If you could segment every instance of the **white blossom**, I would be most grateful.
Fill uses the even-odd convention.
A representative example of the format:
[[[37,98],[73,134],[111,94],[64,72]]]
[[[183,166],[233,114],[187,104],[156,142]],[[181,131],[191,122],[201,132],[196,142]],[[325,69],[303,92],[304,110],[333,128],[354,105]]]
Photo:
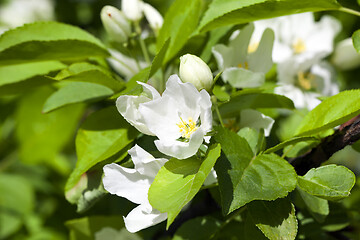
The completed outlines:
[[[210,91],[211,88],[213,84],[213,76],[211,71],[207,64],[200,58],[194,55],[188,54],[187,54],[180,57],[180,64],[179,73],[180,77],[183,82],[189,82],[193,84],[198,90],[204,89],[208,91]]]
[[[121,43],[126,42],[131,33],[131,26],[130,24],[123,13],[123,12],[116,8],[111,6],[104,6],[101,11],[101,14],[100,14],[103,25],[106,31],[109,36],[113,41]]]
[[[118,196],[123,197],[139,205],[135,208],[124,218],[125,226],[129,232],[136,232],[148,227],[155,225],[167,219],[167,213],[161,213],[150,205],[148,198],[148,192],[151,184],[154,180],[157,173],[167,160],[162,158],[156,159],[136,144],[135,146],[128,151],[134,164],[134,169],[126,168],[113,163],[104,166],[104,176],[103,180],[104,188],[109,192]]]
[[[235,32],[230,39],[228,46],[221,44],[215,45],[212,49],[212,51],[216,60],[220,71],[223,71],[222,76],[223,80],[230,83],[233,87],[244,88],[259,87],[265,82],[265,74],[269,71],[273,64],[272,61],[272,49],[274,38],[274,34],[270,29],[266,29],[261,38],[260,42],[255,46],[249,44],[254,28],[254,24],[249,24],[239,32]]]

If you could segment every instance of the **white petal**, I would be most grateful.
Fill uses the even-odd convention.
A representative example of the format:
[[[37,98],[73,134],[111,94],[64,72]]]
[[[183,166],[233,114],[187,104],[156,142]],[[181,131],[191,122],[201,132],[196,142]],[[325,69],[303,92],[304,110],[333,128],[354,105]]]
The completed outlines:
[[[203,141],[205,134],[202,128],[198,128],[194,133],[193,132],[188,142],[184,142],[176,140],[160,139],[155,141],[155,144],[159,151],[167,155],[174,157],[178,159],[185,159],[192,156],[196,153]]]
[[[142,204],[132,210],[124,219],[126,229],[130,232],[133,233],[157,224],[167,219],[167,213],[161,213],[157,210],[152,208],[149,204]]]
[[[148,102],[152,99],[150,99],[142,95],[138,96],[122,95],[124,96],[121,96],[117,99],[116,104],[117,108],[120,113],[125,119],[126,120],[139,131],[145,134],[150,135],[154,135],[148,128],[145,123],[143,117],[139,111],[139,105],[142,103]]]
[[[334,54],[331,60],[334,65],[341,70],[350,70],[360,66],[360,55],[356,50],[353,45],[352,39],[351,38],[347,38],[338,43],[335,48]]]
[[[201,98],[199,102],[199,105],[201,109],[200,120],[201,118],[201,127],[205,133],[205,134],[212,130],[212,110],[211,112],[212,103],[210,97],[210,95],[205,91],[207,90],[203,90],[201,91],[200,92]]]
[[[120,52],[113,49],[109,49],[110,54],[111,52],[112,58],[107,59],[109,63],[113,69],[127,80],[129,79],[137,73],[139,72],[139,68],[135,60],[125,55]]]
[[[264,32],[258,47],[256,51],[248,56],[248,60],[249,68],[251,71],[258,72],[267,73],[271,68],[273,64],[272,59],[272,52],[274,40],[274,33],[271,29],[267,28]]]
[[[159,158],[161,159],[155,159],[153,156],[137,145],[136,145],[127,152],[131,155],[131,157],[133,162],[134,162],[136,170],[143,175],[147,176],[150,179],[154,179],[156,175],[160,169],[165,163],[168,159]]]
[[[211,171],[205,180],[203,184],[205,185],[203,186],[207,186],[213,184],[217,182],[217,175],[214,169],[212,167]]]
[[[265,136],[269,136],[271,130],[274,123],[274,120],[270,117],[266,116],[260,112],[252,109],[246,109],[241,111],[240,116],[240,127],[248,127],[253,128],[257,130],[264,129],[264,132]]]
[[[155,88],[148,84],[141,82],[138,81],[137,83],[143,86],[143,92],[151,99],[156,99],[160,97],[160,94],[159,93]]]
[[[114,163],[105,165],[103,169],[104,173],[103,181],[104,187],[107,191],[118,196],[123,197],[135,203],[139,204],[143,203],[148,202],[148,190],[153,180],[147,177],[142,175],[134,169],[125,168],[118,165]]]

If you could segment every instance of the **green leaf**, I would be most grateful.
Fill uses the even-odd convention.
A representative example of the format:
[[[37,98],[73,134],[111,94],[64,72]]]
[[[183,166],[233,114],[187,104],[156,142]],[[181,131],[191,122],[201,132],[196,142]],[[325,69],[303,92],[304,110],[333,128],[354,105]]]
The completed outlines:
[[[101,100],[111,96],[114,92],[110,89],[102,85],[97,84],[93,83],[83,82],[68,82],[62,87],[57,91],[50,96],[46,101],[43,108],[43,112],[47,113],[56,109],[66,106],[70,104],[86,102],[92,102]]]
[[[360,90],[351,90],[347,91],[344,91],[334,96],[330,97],[326,99],[310,112],[305,116],[297,130],[296,135],[312,135],[320,132],[334,127],[341,124],[354,117],[360,113]]]
[[[358,30],[354,32],[352,36],[352,38],[353,44],[357,52],[360,53],[360,30]]]
[[[150,67],[149,79],[154,75],[159,68],[161,68],[170,43],[170,38],[166,40],[161,48],[157,54],[154,58],[152,62],[151,69]]]
[[[62,70],[55,78],[57,80],[77,81],[82,82],[87,82],[100,84],[105,86],[111,89],[115,92],[117,92],[124,88],[124,83],[120,81],[115,79],[111,76],[111,72],[108,71],[103,67],[92,64],[85,62],[75,63],[71,65],[66,69]]]
[[[284,240],[292,240],[296,238],[297,232],[297,222],[295,214],[295,209],[289,200],[285,198],[286,199],[278,199],[274,201],[255,201],[247,205],[251,216],[256,225],[263,233],[267,237],[271,240],[283,239]]]
[[[57,168],[55,159],[59,153],[69,142],[75,134],[77,126],[83,112],[83,105],[77,105],[69,106],[58,111],[48,114],[42,114],[41,109],[46,99],[52,94],[54,90],[47,86],[29,92],[22,96],[17,109],[16,116],[17,126],[16,131],[16,135],[20,145],[20,159],[27,163],[45,163]]]
[[[314,137],[308,136],[304,137],[295,137],[291,139],[285,141],[271,148],[267,149],[264,153],[273,153],[279,150],[291,145],[295,145],[296,143],[303,142],[311,141],[311,142],[315,141],[319,141],[317,140],[319,139]]]
[[[268,93],[254,93],[245,91],[244,93],[240,93],[240,95],[231,98],[231,100],[219,106],[219,109],[222,116],[226,117],[234,115],[238,116],[240,109],[254,108],[252,109],[259,108],[282,108],[293,109],[294,107],[293,103],[291,100],[284,96]]]
[[[215,144],[210,146],[208,150],[205,158],[202,163],[197,157],[192,157],[184,160],[172,159],[167,162],[160,170],[157,175],[149,190],[149,201],[152,206],[162,212],[168,212],[167,229],[184,206],[197,194],[220,154],[220,144]]]
[[[310,194],[314,196],[322,198],[328,200],[339,200],[344,198],[350,195],[350,191],[354,185],[356,179],[354,173],[347,168],[343,166],[337,166],[332,164],[309,170],[304,176],[298,176],[298,185],[301,189]]]
[[[203,50],[200,56],[201,59],[205,62],[209,62],[211,58],[212,54],[212,50],[213,46],[217,44],[222,37],[223,37],[231,30],[232,26],[228,26],[224,27],[218,28],[210,32],[209,37]]]
[[[31,214],[33,210],[35,202],[35,195],[34,191],[32,187],[26,179],[21,176],[10,174],[0,173],[0,192],[3,194],[0,194],[0,220],[2,224],[0,224],[0,238],[5,239],[15,232],[21,227],[22,223],[27,215]]]
[[[9,66],[4,66],[0,67],[0,86],[11,84],[23,81],[41,75],[45,75],[53,71],[61,70],[67,66],[57,61],[48,61],[46,62],[32,63],[28,63]]]
[[[66,184],[65,191],[68,192],[79,182],[81,176],[92,167],[106,159],[121,151],[124,152],[123,158],[125,157],[129,146],[136,137],[137,137],[138,133],[131,125],[126,122],[118,112],[115,106],[111,106],[100,110],[94,113],[87,118],[78,131],[76,138],[76,149],[78,160],[75,168],[71,174]]]
[[[175,0],[167,12],[164,18],[164,23],[159,33],[157,41],[157,49],[161,49],[165,43],[170,37],[170,42],[168,50],[166,54],[165,61],[166,62],[168,61],[178,53],[188,40],[196,28],[197,27],[201,9],[201,0]]]
[[[0,36],[0,65],[4,65],[20,63],[53,60],[79,60],[97,56],[104,57],[108,56],[109,54],[104,45],[97,39],[85,31],[73,26],[61,23],[53,22],[36,22],[38,23],[27,24],[21,27],[8,31]]]
[[[262,19],[276,17],[291,14],[312,11],[312,12],[338,9],[341,7],[336,0],[316,0],[318,1],[306,0],[301,1],[293,0],[249,0],[245,1],[229,0],[214,0],[209,7],[201,21],[198,30],[204,32],[219,27],[227,25],[240,24]]]
[[[288,162],[274,154],[269,155],[265,154],[254,157],[251,149],[245,139],[226,129],[220,128],[216,128],[217,133],[214,139],[221,144],[224,154],[217,162],[215,166],[218,177],[219,185],[221,196],[223,213],[227,214],[237,209],[254,200],[274,200],[278,198],[284,197],[296,187],[296,174],[294,169]]]
[[[328,215],[329,213],[329,205],[327,200],[320,198],[314,196],[306,192],[299,187],[297,187],[297,190],[299,194],[304,202],[311,215],[319,222],[323,222]]]
[[[106,227],[113,228],[118,230],[124,227],[123,218],[122,216],[92,216],[76,219],[70,220],[65,222],[65,226],[72,232],[72,239],[81,240],[86,240],[95,239],[95,233]]]
[[[200,217],[192,219],[184,223],[176,232],[173,238],[173,240],[206,240],[211,239],[212,236],[222,228],[220,228],[221,224],[220,221],[212,217],[206,216],[204,217]]]
[[[266,147],[265,144],[265,139],[263,131],[259,131],[253,128],[245,127],[243,128],[241,128],[241,130],[237,132],[238,135],[246,140],[252,150],[254,155],[256,155]]]

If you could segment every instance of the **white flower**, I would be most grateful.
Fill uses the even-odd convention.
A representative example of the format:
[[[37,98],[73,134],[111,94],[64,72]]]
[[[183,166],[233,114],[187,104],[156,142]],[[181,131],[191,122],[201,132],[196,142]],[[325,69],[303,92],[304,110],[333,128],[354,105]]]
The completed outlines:
[[[133,126],[139,131],[145,134],[150,135],[155,135],[148,128],[145,122],[143,115],[139,112],[139,108],[140,104],[159,98],[160,98],[160,94],[151,86],[141,82],[137,82],[143,86],[143,94],[139,96],[125,95],[121,96],[117,99],[116,104],[118,110],[123,117]]]
[[[108,49],[112,57],[111,57],[107,59],[111,67],[119,74],[127,80],[129,80],[130,79],[142,69],[146,67],[148,65],[144,62],[139,60],[138,64],[135,59],[131,58],[124,54],[114,49]]]
[[[139,205],[135,208],[124,218],[125,226],[129,232],[136,232],[161,222],[167,219],[167,213],[161,213],[150,205],[148,198],[148,191],[152,182],[153,182],[157,173],[167,160],[168,159],[156,159],[140,147],[136,145],[129,151],[135,166],[135,169],[125,168],[114,163],[103,166],[104,176],[103,180],[104,188],[109,192],[125,198]]]
[[[161,97],[148,102],[143,103],[139,105],[139,110],[144,120],[146,125],[151,132],[160,139],[154,142],[159,151],[167,155],[180,159],[185,159],[195,154],[199,148],[207,134],[212,128],[212,121],[211,102],[210,97],[206,90],[199,91],[190,83],[182,83],[177,75],[171,75],[167,82],[166,88]]]
[[[279,85],[281,86],[275,88],[275,93],[283,95],[289,98],[293,101],[296,108],[306,108],[310,110],[314,108],[321,102],[318,98],[322,96],[331,96],[336,94],[339,92],[339,88],[334,77],[335,75],[334,71],[328,63],[324,62],[320,62],[320,63],[313,65],[310,69],[300,70],[293,69],[294,66],[289,63],[288,65],[284,64],[277,67],[284,67],[288,69],[281,72],[290,74],[285,77],[279,74]]]
[[[211,71],[207,64],[200,58],[194,55],[188,54],[187,54],[180,57],[180,64],[179,73],[180,77],[183,82],[189,82],[193,84],[198,90],[204,89],[208,91],[210,91],[211,88],[213,84],[213,76]]]
[[[269,71],[273,64],[271,59],[272,57],[272,49],[274,38],[273,32],[269,29],[265,30],[259,43],[255,46],[249,45],[251,36],[254,30],[254,24],[249,24],[240,31],[235,33],[230,39],[228,46],[221,44],[216,45],[211,49],[217,62],[219,70],[223,71],[222,76],[223,80],[230,83],[233,87],[242,88],[259,87],[265,82],[265,74]]]
[[[109,36],[113,41],[121,43],[126,42],[131,33],[131,26],[130,24],[123,13],[123,12],[116,8],[111,6],[104,6],[101,11],[101,14],[100,14],[103,25],[105,29]]]
[[[13,0],[1,6],[0,11],[0,23],[1,23],[10,28],[18,27],[26,23],[30,23],[35,21],[48,20],[54,20],[54,2],[51,0]]]
[[[359,66],[360,66],[360,55],[355,49],[351,38],[347,38],[336,44],[335,50],[331,60],[334,65],[341,70],[348,70],[353,69]]]
[[[159,138],[154,142],[159,151],[167,155],[180,159],[187,158],[195,154],[205,138],[209,138],[205,136],[212,128],[212,121],[211,102],[210,97],[206,90],[199,91],[190,83],[182,83],[177,75],[171,75],[167,82],[166,88],[161,97],[154,88],[146,84],[142,84],[149,97],[141,95],[139,96],[120,96],[117,100],[117,106],[119,111],[127,121],[143,133],[150,135],[154,135]]]

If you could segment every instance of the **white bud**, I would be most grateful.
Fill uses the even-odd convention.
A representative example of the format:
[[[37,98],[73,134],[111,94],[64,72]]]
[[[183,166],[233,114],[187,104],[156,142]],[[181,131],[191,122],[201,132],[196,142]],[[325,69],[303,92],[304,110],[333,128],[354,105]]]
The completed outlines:
[[[193,84],[198,90],[204,89],[208,91],[210,90],[213,84],[213,76],[211,71],[207,64],[201,59],[195,55],[187,54],[180,57],[180,67],[179,71],[180,79],[184,82],[189,82]]]
[[[143,16],[142,9],[142,1],[138,0],[122,0],[121,7],[121,8],[125,15],[129,20],[135,21],[139,21],[142,17]]]
[[[159,12],[153,7],[150,5],[146,3],[143,3],[143,8],[144,14],[146,18],[149,23],[150,27],[157,33],[159,31],[163,24],[163,18]]]
[[[343,40],[336,45],[334,53],[332,59],[333,64],[341,70],[348,70],[353,69],[359,66],[360,66],[360,55],[355,49],[351,38],[348,38]]]
[[[112,40],[121,43],[126,42],[128,38],[131,33],[131,26],[130,24],[123,13],[118,9],[114,7],[110,6],[106,6],[102,8],[100,16],[105,29],[109,36]]]

